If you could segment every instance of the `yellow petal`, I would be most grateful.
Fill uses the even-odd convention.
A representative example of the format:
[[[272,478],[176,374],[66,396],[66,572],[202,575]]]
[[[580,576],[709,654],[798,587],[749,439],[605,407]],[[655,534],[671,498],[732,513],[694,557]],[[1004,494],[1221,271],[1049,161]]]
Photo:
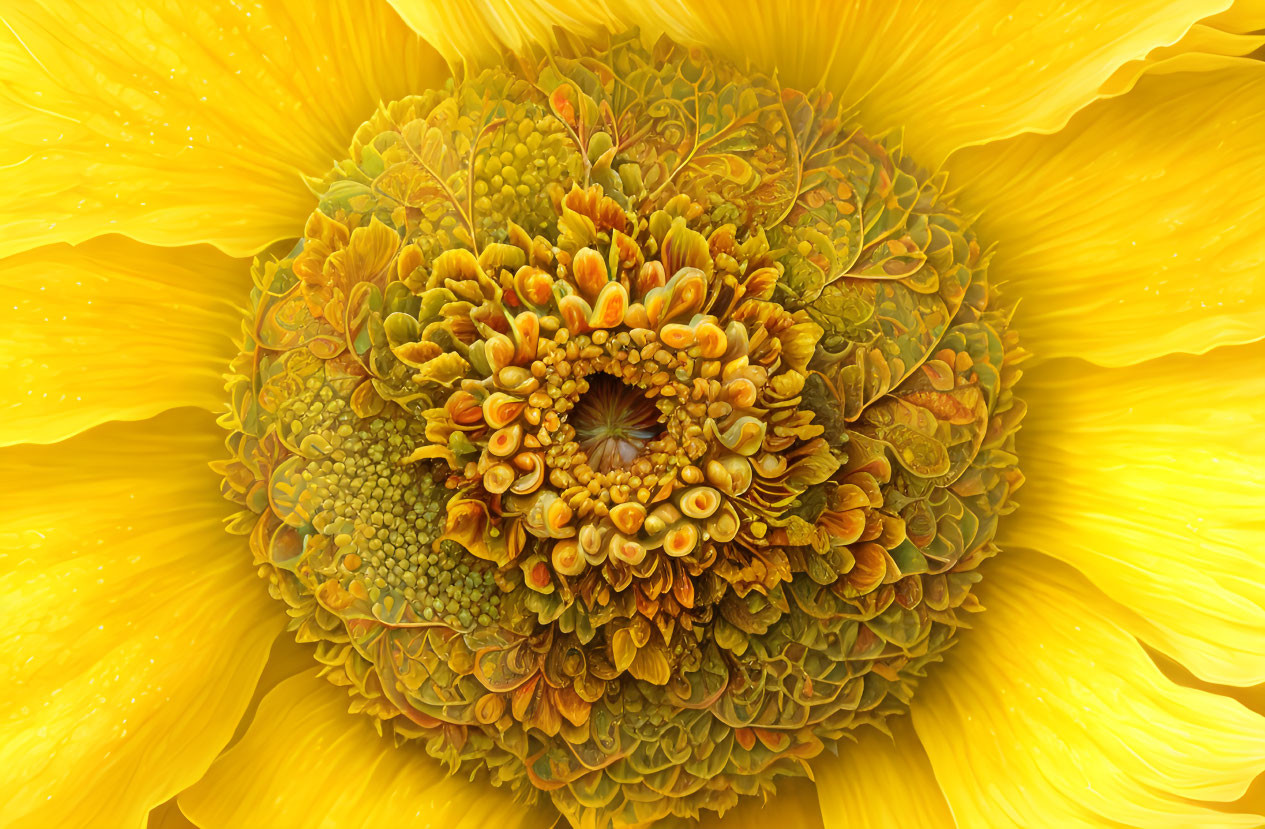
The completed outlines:
[[[156,1],[89,4],[57,0],[46,3],[7,4],[0,22],[0,165],[10,197],[0,207],[0,257],[51,242],[75,242],[113,231],[153,244],[177,245],[209,242],[236,256],[253,253],[276,239],[298,235],[315,202],[300,176],[322,174],[344,156],[354,130],[383,102],[442,84],[447,74],[435,53],[423,45],[385,4],[364,0],[315,4],[304,0],[271,0],[248,4],[198,0],[178,4]]]
[[[1033,547],[1068,562],[1089,576],[1106,594],[1136,611],[1149,626],[1142,634],[1150,644],[1176,658],[1200,677],[1225,684],[1265,683],[1265,476],[1265,432],[1261,415],[1265,408],[1265,343],[1216,350],[1203,356],[1177,355],[1126,368],[1094,368],[1080,361],[1064,360],[1031,368],[1021,384],[1030,411],[1020,438],[1020,456],[1029,481],[1020,493],[1021,509],[1001,525],[1002,542]]]
[[[283,681],[266,695],[243,739],[220,758],[200,781],[179,797],[180,808],[202,829],[249,826],[298,827],[318,823],[327,827],[430,825],[447,829],[550,829],[559,816],[549,807],[528,808],[514,803],[509,791],[491,787],[485,780],[451,776],[415,742],[396,748],[390,738],[377,735],[368,715],[348,713],[348,693],[316,675],[315,669]]]
[[[1265,0],[1235,0],[1232,7],[1208,19],[1206,23],[1228,32],[1247,33],[1265,29]]]
[[[1010,827],[1246,827],[1259,825],[1261,818],[1216,812],[1197,801],[1230,801],[1242,795],[1255,775],[1265,768],[1265,720],[1229,698],[1177,685],[1164,676],[1119,621],[1118,608],[1070,568],[1040,554],[1009,549],[985,567],[981,597],[987,609],[917,692],[912,707],[913,722],[952,811],[960,826],[999,829]]]
[[[555,24],[586,37],[605,27],[639,26],[650,39],[664,32],[685,43],[706,45],[741,63],[777,70],[783,82],[801,89],[823,83],[849,107],[856,107],[869,133],[904,128],[906,146],[920,163],[934,167],[955,148],[1016,135],[1022,131],[1054,131],[1099,94],[1098,89],[1122,63],[1143,57],[1153,48],[1175,42],[1199,19],[1229,7],[1228,0],[1175,4],[1159,0],[1104,4],[1093,0],[1006,2],[933,2],[839,3],[822,0],[696,0],[672,4],[622,0],[599,3],[571,3],[560,0],[460,0],[438,3],[427,0],[390,0],[402,17],[450,58],[489,64],[502,60],[505,52],[548,40]]]
[[[267,661],[257,682],[250,700],[228,744],[232,746],[239,741],[246,731],[264,697],[275,687],[283,681],[308,670],[317,664],[315,646],[310,643],[297,643],[293,632],[285,631],[274,639]]]
[[[742,797],[736,807],[719,817],[715,812],[704,812],[700,820],[696,822],[679,821],[680,829],[768,829],[775,824],[796,829],[824,829],[831,825],[823,822],[822,811],[818,802],[817,788],[811,781],[801,778],[777,778],[777,793],[766,801],[753,797]],[[666,819],[655,825],[655,829],[679,829]]]
[[[232,340],[240,332],[242,315],[237,308],[246,302],[251,286],[248,261],[231,259],[208,245],[170,249],[148,246],[116,235],[93,240],[78,246],[52,245],[0,260],[0,377],[0,446],[20,442],[55,442],[104,421],[144,419],[169,408],[189,405],[218,410],[225,402],[223,374],[236,350]]]
[[[1250,54],[1265,43],[1265,35],[1240,33],[1225,30],[1214,25],[1201,23],[1192,27],[1181,40],[1174,44],[1157,48],[1142,59],[1131,61],[1118,69],[1103,85],[1100,91],[1106,96],[1121,94],[1131,88],[1143,72],[1161,72],[1202,68],[1196,58],[1202,55],[1239,57]],[[1208,62],[1204,65],[1215,67],[1218,62]]]
[[[1110,365],[1128,364],[1175,351],[1200,353],[1218,345],[1253,341],[1265,335],[1265,156],[1259,150],[1265,143],[1265,63],[1243,59],[1206,57],[1222,63],[1218,70],[1143,77],[1130,93],[1091,105],[1057,135],[1024,137],[955,154],[949,166],[967,208],[985,211],[977,226],[982,238],[999,245],[991,274],[1010,284],[1010,295],[1021,298],[1016,323],[1032,350],[1042,356],[1073,355]]]
[[[1127,92],[1144,72],[1152,75],[1215,69],[1221,68],[1225,63],[1215,58],[1251,56],[1265,44],[1265,0],[1237,0],[1231,8],[1203,20],[1195,25],[1176,43],[1155,48],[1144,58],[1130,61],[1116,70],[1100,89],[1103,96],[1107,97]]]
[[[857,743],[840,742],[837,758],[822,757],[813,763],[825,829],[888,829],[905,826],[921,829],[955,829],[956,825],[909,718],[902,717],[891,720],[891,737],[868,727],[857,735]]]
[[[1230,697],[1238,701],[1255,713],[1265,715],[1265,685],[1241,687],[1218,685],[1201,680],[1193,675],[1184,667],[1161,653],[1152,651],[1151,655],[1163,673],[1178,684]],[[1265,774],[1261,774],[1253,781],[1245,795],[1221,808],[1257,814],[1265,814]]]
[[[455,64],[464,60],[478,64],[493,65],[501,63],[507,51],[526,52],[533,44],[550,43],[555,27],[585,37],[595,37],[604,27],[617,30],[636,23],[621,21],[621,15],[606,3],[577,3],[566,0],[454,0],[438,3],[421,0],[387,0],[405,22]]]
[[[195,825],[191,822],[180,811],[175,799],[171,799],[156,807],[149,813],[145,829],[198,829]]]
[[[228,511],[206,461],[222,453],[222,434],[208,413],[184,408],[141,423],[109,424],[54,446],[23,446],[0,449],[0,478],[8,483],[0,507],[0,600],[4,660],[0,666],[0,769],[5,769],[0,804],[6,827],[98,826],[143,827],[148,811],[198,779],[231,736],[264,664],[270,645],[285,621],[254,572],[243,539],[226,534],[220,520]]]

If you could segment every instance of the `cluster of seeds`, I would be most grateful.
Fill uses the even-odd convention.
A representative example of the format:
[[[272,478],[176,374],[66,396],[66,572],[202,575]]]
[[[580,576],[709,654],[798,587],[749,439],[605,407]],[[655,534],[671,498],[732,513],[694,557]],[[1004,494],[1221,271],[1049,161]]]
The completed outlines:
[[[572,174],[571,166],[575,164],[563,124],[542,112],[538,118],[524,117],[512,129],[498,130],[491,134],[474,159],[472,169],[475,212],[489,222],[506,221],[512,218],[534,232],[545,229],[553,222],[553,213],[547,202],[539,197],[544,186],[567,180]],[[524,211],[524,205],[538,205],[538,212]]]
[[[296,463],[279,466],[273,484],[291,497],[272,499],[279,518],[299,529],[304,547],[314,556],[333,563],[337,577],[323,584],[322,598],[339,609],[349,608],[358,600],[368,603],[373,618],[384,621],[423,620],[462,630],[491,625],[499,615],[500,593],[495,584],[493,567],[451,542],[442,541],[447,493],[429,465],[412,465],[407,462],[421,436],[421,430],[404,417],[361,417],[353,411],[348,398],[326,381],[318,364],[302,359],[290,361],[292,369],[314,371],[304,380],[296,379],[288,385],[302,390],[284,399],[278,413],[279,432],[296,451]]]
[[[308,543],[332,545],[342,587],[350,596],[363,595],[372,605],[374,616],[385,620],[402,618],[401,602],[407,603],[414,616],[426,621],[440,621],[456,629],[468,630],[476,623],[486,627],[497,617],[500,600],[492,568],[451,542],[439,542],[444,528],[446,493],[427,467],[417,470],[403,463],[414,447],[407,420],[378,418],[361,425],[342,399],[330,403],[333,424],[314,433],[330,450],[329,456],[308,462],[300,473],[319,509],[312,517],[311,527],[322,539],[309,539]]]

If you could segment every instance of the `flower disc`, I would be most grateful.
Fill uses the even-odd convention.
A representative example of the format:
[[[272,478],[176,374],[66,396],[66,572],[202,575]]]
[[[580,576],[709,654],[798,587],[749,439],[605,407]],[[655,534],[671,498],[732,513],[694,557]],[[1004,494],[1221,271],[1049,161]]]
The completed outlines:
[[[350,157],[319,183],[320,202],[290,255],[258,264],[244,349],[233,367],[225,493],[246,508],[232,528],[250,535],[255,560],[332,679],[399,739],[419,739],[440,761],[534,799],[545,793],[576,826],[632,825],[733,807],[739,795],[770,792],[778,775],[804,775],[822,749],[905,708],[918,679],[952,642],[1001,516],[1020,482],[1012,440],[1024,407],[1010,394],[1022,353],[987,274],[987,257],[946,195],[944,177],[923,174],[890,142],[867,137],[821,93],[801,93],[663,40],[648,51],[634,32],[597,47],[567,47],[516,72],[497,70],[385,106],[356,133]]]

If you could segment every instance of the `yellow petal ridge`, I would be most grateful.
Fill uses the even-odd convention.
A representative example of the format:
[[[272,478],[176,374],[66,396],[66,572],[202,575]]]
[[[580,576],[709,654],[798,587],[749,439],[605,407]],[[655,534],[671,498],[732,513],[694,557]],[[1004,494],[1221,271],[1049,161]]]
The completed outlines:
[[[1204,21],[1207,24],[1229,32],[1240,33],[1249,33],[1265,29],[1265,0],[1236,0],[1230,8]]]
[[[1027,478],[1019,511],[1000,528],[1001,542],[1035,547],[1078,568],[1114,599],[1137,612],[1147,625],[1139,635],[1207,680],[1242,686],[1265,682],[1265,564],[1260,554],[1265,542],[1261,508],[1265,501],[1265,438],[1260,415],[1265,409],[1265,342],[1217,350],[1202,356],[1177,355],[1126,368],[1095,368],[1080,361],[1062,360],[1031,368],[1022,381],[1031,408],[1019,441]]]
[[[921,829],[956,829],[956,825],[909,717],[889,719],[892,733],[888,736],[870,728],[860,732],[856,744],[843,743],[838,746],[838,758],[823,757],[813,763],[825,829],[887,829],[898,826],[915,826]]]
[[[1202,56],[1223,57],[1239,57],[1248,55],[1265,44],[1265,34],[1246,34],[1224,29],[1208,23],[1200,23],[1192,27],[1177,43],[1152,50],[1145,58],[1132,61],[1120,67],[1101,87],[1102,95],[1107,96],[1122,94],[1130,89],[1144,72],[1188,71],[1200,68]],[[1218,61],[1207,61],[1202,64],[1214,69],[1223,64]]]
[[[998,241],[991,274],[1010,283],[1021,300],[1015,320],[1033,351],[1040,356],[1078,356],[1104,365],[1125,365],[1172,352],[1202,353],[1218,345],[1250,342],[1265,336],[1265,157],[1258,150],[1265,142],[1265,64],[1248,59],[1202,56],[1202,62],[1219,61],[1217,70],[1144,76],[1130,93],[1091,105],[1057,135],[1023,137],[955,154],[948,167],[965,206],[983,211],[977,226],[982,237]]]
[[[6,827],[96,826],[143,827],[149,811],[200,777],[231,736],[285,617],[277,615],[249,564],[243,539],[226,534],[220,521],[225,512],[215,476],[206,465],[223,440],[209,413],[184,408],[141,423],[109,424],[55,446],[23,446],[0,449],[0,475],[12,483],[0,504],[0,569],[5,659],[0,671],[4,715],[0,717],[0,767],[5,770],[0,805]]]
[[[230,258],[209,246],[158,248],[115,235],[73,246],[51,245],[0,260],[0,367],[4,382],[0,387],[0,444],[56,442],[107,420],[140,420],[170,408],[193,405],[216,411],[225,405],[223,374],[237,349],[232,340],[239,333],[242,317],[237,305],[246,299],[251,286],[249,262]]]
[[[1198,801],[1230,801],[1240,797],[1265,765],[1265,720],[1229,698],[1177,685],[1163,675],[1134,638],[1121,626],[1119,609],[1071,569],[1044,555],[1012,548],[985,567],[982,600],[986,609],[943,666],[932,672],[912,703],[913,723],[959,825],[1001,829],[1036,826],[1259,827],[1261,817],[1227,813],[1203,806]]]
[[[314,201],[302,177],[322,175],[344,152],[354,131],[380,104],[442,83],[447,75],[441,60],[384,4],[366,0],[339,0],[326,4],[279,0],[245,4],[198,1],[175,4],[159,1],[89,4],[55,0],[47,3],[8,4],[0,18],[0,166],[12,197],[0,209],[0,257],[52,242],[76,243],[103,233],[120,233],[154,245],[183,245],[208,242],[235,256],[254,253],[277,239],[296,236]]]
[[[556,811],[514,804],[508,792],[493,788],[484,781],[452,776],[419,745],[394,746],[389,738],[378,735],[367,716],[349,713],[347,693],[317,675],[316,669],[285,679],[266,695],[242,740],[222,755],[202,780],[179,797],[180,808],[202,829],[253,826],[308,826],[316,814],[326,826],[398,826],[427,825],[451,829],[550,829],[557,817]]]

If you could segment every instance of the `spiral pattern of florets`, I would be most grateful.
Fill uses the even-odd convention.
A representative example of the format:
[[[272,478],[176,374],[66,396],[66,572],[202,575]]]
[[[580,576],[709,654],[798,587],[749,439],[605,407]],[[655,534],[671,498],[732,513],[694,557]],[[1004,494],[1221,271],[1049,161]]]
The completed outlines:
[[[452,766],[534,799],[544,791],[575,826],[624,826],[732,807],[739,795],[767,793],[778,775],[805,775],[812,757],[853,730],[902,712],[921,674],[953,641],[1001,515],[1020,481],[1012,440],[1024,408],[1010,393],[1023,355],[987,275],[987,257],[945,195],[944,178],[925,176],[888,143],[866,137],[822,94],[803,95],[665,41],[646,51],[634,32],[601,47],[569,46],[521,72],[495,71],[386,106],[357,132],[350,157],[320,183],[321,200],[290,255],[259,263],[242,353],[233,365],[225,494],[245,507],[229,529],[249,534],[256,562],[333,681],[351,687],[354,706]]]

